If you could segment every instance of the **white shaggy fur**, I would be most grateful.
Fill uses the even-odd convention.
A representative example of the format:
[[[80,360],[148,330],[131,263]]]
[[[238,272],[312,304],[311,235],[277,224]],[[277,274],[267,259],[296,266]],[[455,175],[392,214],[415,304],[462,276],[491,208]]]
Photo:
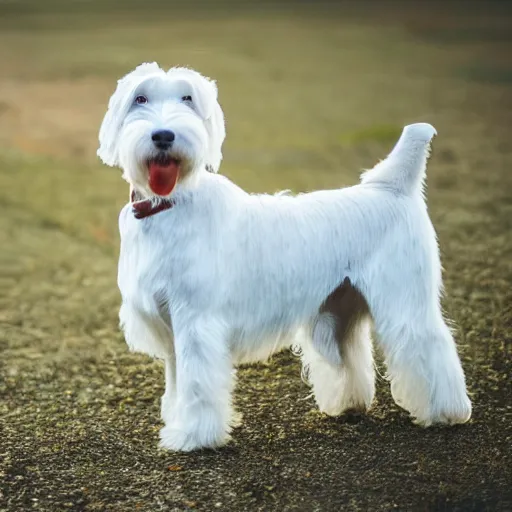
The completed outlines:
[[[444,321],[440,305],[441,269],[435,232],[428,215],[422,192],[430,142],[436,132],[429,124],[408,125],[389,157],[363,175],[361,183],[353,187],[298,195],[250,195],[216,172],[219,168],[225,126],[214,83],[193,71],[177,67],[165,72],[155,64],[144,64],[119,81],[101,129],[99,155],[107,165],[122,166],[126,180],[141,197],[151,197],[146,161],[158,153],[150,137],[154,129],[170,129],[177,135],[169,154],[182,160],[180,179],[171,196],[175,206],[145,219],[135,219],[130,202],[122,209],[119,221],[121,240],[118,281],[123,299],[119,318],[129,347],[165,360],[166,389],[162,401],[161,447],[184,451],[224,445],[238,419],[232,408],[231,398],[234,382],[234,364],[264,359],[281,348],[297,344],[320,411],[336,416],[349,409],[369,409],[375,395],[371,332],[372,323],[385,356],[394,399],[421,425],[467,422],[472,411],[452,334]],[[133,98],[142,93],[148,97],[147,105],[136,104]],[[190,94],[192,102],[181,100]]]

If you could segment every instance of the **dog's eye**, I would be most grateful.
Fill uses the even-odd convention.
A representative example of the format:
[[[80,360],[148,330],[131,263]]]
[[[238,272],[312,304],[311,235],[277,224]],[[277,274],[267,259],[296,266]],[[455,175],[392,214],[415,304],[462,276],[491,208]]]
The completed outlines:
[[[142,95],[140,95],[135,98],[135,103],[138,104],[146,104],[148,101],[147,97]]]
[[[188,95],[181,97],[181,99],[182,101],[187,102],[191,102],[192,100],[192,96]]]

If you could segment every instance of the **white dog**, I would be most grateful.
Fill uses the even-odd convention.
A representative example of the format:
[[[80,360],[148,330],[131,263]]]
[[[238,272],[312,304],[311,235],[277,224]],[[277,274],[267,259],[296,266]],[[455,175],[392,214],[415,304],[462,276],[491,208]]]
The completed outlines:
[[[298,345],[320,411],[336,416],[349,409],[368,410],[374,397],[374,366],[370,333],[372,325],[385,355],[393,397],[420,425],[465,423],[472,414],[464,377],[452,335],[443,318],[440,302],[442,279],[436,236],[421,192],[434,128],[426,123],[407,126],[389,157],[364,174],[359,186],[299,195],[250,195],[218,173],[225,130],[215,84],[194,71],[180,67],[164,71],[155,63],[142,65],[119,81],[100,130],[98,154],[107,165],[121,167],[133,193],[120,215],[121,248],[118,279],[123,301],[119,317],[129,347],[165,360],[166,389],[162,401],[161,447],[184,451],[224,445],[239,418],[231,406],[235,364],[263,359],[286,346]]]

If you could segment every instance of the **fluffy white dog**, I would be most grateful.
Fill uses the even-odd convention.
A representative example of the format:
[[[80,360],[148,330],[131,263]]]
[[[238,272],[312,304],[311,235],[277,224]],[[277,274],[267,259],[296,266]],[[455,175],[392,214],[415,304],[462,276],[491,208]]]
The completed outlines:
[[[297,195],[250,195],[217,173],[226,129],[214,82],[189,69],[173,68],[166,72],[155,63],[141,65],[119,81],[100,130],[98,154],[107,165],[121,167],[131,187],[131,201],[122,209],[119,221],[121,240],[118,283],[123,297],[120,320],[129,347],[165,360],[166,389],[162,399],[161,447],[184,451],[224,445],[239,418],[231,406],[235,364],[264,359],[281,348],[297,344],[319,408],[328,415],[338,415],[349,409],[368,410],[374,398],[374,367],[371,336],[372,325],[385,355],[393,397],[420,425],[464,423],[471,417],[471,405],[453,337],[444,320],[440,304],[442,286],[441,269],[435,232],[428,215],[422,191],[431,138],[437,133],[429,124],[408,125],[390,156],[362,176],[361,183],[354,187]]]

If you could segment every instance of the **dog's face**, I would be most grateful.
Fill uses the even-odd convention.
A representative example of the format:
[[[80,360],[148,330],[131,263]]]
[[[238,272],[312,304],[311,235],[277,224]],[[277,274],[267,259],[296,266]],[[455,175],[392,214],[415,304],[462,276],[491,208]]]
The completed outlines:
[[[141,65],[120,80],[116,90],[110,100],[108,109],[100,129],[98,154],[106,165],[122,167],[126,180],[137,190],[147,196],[168,196],[178,181],[182,182],[205,169],[217,172],[222,158],[221,148],[225,137],[224,116],[217,99],[217,89],[214,83],[193,70],[182,68],[171,68],[167,73],[155,63]]]

